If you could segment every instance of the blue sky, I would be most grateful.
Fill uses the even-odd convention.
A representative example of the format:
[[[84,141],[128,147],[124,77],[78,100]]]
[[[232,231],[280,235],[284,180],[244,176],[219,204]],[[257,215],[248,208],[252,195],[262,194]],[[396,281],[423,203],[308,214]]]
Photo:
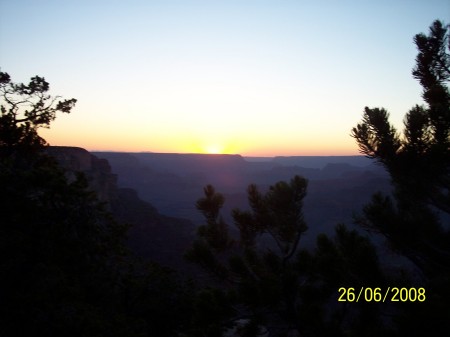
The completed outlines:
[[[404,114],[416,103],[422,103],[420,86],[411,76],[416,50],[413,40],[415,34],[426,31],[435,18],[450,24],[450,2],[437,0],[417,1],[136,1],[44,1],[0,0],[0,67],[16,81],[26,81],[33,75],[44,76],[51,84],[52,93],[77,98],[78,103],[72,114],[58,117],[49,130],[43,130],[42,135],[53,145],[81,146],[91,150],[178,152],[221,152],[251,155],[325,155],[358,154],[357,147],[350,135],[350,129],[360,121],[364,107],[385,107],[391,113],[392,121],[400,130]]]

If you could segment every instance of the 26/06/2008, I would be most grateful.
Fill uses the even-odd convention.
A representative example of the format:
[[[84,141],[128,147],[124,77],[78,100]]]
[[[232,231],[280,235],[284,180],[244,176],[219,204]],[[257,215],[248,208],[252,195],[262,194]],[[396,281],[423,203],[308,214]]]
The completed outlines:
[[[355,302],[364,301],[369,302],[373,301],[378,302],[383,302],[387,301],[396,302],[400,301],[405,302],[409,301],[413,302],[417,301],[424,302],[426,298],[425,292],[425,288],[413,288],[415,287],[408,288],[388,287],[385,292],[380,288],[362,287],[355,293],[355,288],[351,287],[347,288],[341,286],[338,291],[340,295],[338,299],[339,302]]]

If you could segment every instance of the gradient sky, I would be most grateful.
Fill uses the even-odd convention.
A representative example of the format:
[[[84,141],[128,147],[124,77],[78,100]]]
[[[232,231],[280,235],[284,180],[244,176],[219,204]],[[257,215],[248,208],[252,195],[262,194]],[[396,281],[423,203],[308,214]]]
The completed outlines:
[[[391,121],[401,130],[403,116],[413,105],[422,103],[420,84],[410,76],[417,52],[413,40],[415,33],[426,32],[436,18],[450,24],[450,0],[306,1],[232,1],[95,1],[0,0],[0,66],[17,82],[23,82],[35,75],[44,76],[51,86],[51,93],[79,100],[71,115],[59,115],[49,130],[40,132],[52,145],[80,146],[90,150],[177,152],[219,152],[258,156],[289,155],[357,155],[358,149],[349,131],[360,121],[364,107],[385,107],[391,114]]]

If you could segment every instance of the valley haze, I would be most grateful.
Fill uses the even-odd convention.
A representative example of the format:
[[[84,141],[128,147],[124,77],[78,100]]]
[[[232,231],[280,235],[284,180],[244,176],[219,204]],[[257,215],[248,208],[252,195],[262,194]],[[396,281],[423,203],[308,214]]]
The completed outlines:
[[[97,157],[108,160],[113,173],[117,174],[119,187],[135,189],[141,199],[151,204],[163,215],[188,219],[196,225],[204,224],[203,216],[195,207],[196,201],[203,196],[203,188],[209,184],[225,196],[225,203],[221,215],[233,228],[231,213],[233,208],[248,209],[247,194],[247,186],[254,183],[263,191],[279,181],[288,181],[296,175],[304,176],[309,182],[304,208],[305,218],[309,228],[306,234],[304,245],[313,247],[316,235],[320,233],[331,233],[337,223],[345,223],[352,227],[353,218],[370,199],[374,192],[381,191],[389,193],[391,188],[388,176],[384,169],[373,161],[363,156],[306,156],[244,157],[240,155],[218,154],[197,154],[136,152],[90,152]]]

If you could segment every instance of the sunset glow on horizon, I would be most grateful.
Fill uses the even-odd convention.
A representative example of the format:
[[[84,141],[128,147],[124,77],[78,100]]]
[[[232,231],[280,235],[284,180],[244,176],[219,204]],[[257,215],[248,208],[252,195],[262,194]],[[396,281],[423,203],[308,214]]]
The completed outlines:
[[[51,94],[78,99],[77,104],[70,115],[59,115],[49,128],[39,132],[52,145],[76,146],[96,151],[238,154],[249,156],[326,155],[359,155],[356,143],[350,136],[351,128],[360,121],[365,106],[384,107],[390,112],[392,121],[400,132],[404,114],[416,104],[422,104],[420,85],[411,75],[417,52],[413,40],[415,34],[428,31],[429,26],[436,18],[450,24],[450,3],[446,0],[414,1],[282,1],[147,1],[131,0],[126,2],[97,0],[70,2],[17,0],[1,2],[0,41],[0,69],[9,73],[14,82],[26,82],[34,75],[43,76],[50,83]]]

